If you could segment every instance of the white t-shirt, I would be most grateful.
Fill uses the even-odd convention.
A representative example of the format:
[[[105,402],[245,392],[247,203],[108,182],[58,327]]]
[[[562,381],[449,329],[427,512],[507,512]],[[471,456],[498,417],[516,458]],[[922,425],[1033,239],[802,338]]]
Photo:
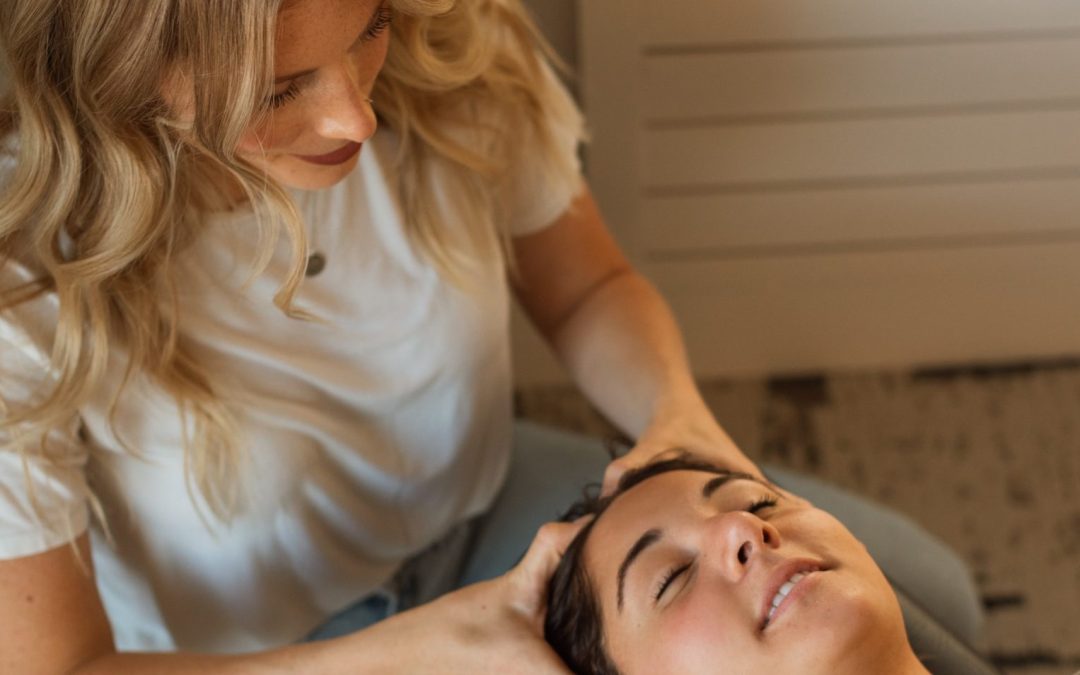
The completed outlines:
[[[94,401],[49,437],[49,447],[62,466],[33,461],[27,467],[44,523],[35,515],[21,459],[0,433],[0,558],[24,557],[62,544],[87,529],[90,487],[103,504],[114,544],[90,525],[98,585],[120,649],[234,652],[261,649],[296,641],[329,616],[385,582],[402,561],[490,504],[505,478],[511,429],[511,392],[507,290],[503,260],[486,261],[467,294],[444,282],[405,238],[400,204],[387,182],[396,140],[382,129],[364,145],[357,168],[339,184],[319,192],[292,192],[316,229],[317,248],[328,255],[325,271],[305,281],[296,303],[323,321],[288,320],[271,301],[285,274],[290,252],[284,236],[266,272],[245,288],[255,230],[250,213],[217,214],[181,268],[183,330],[217,378],[242,388],[249,400],[243,421],[251,455],[244,472],[245,508],[232,524],[206,523],[201,497],[184,482],[180,420],[173,400],[140,377],[128,386],[114,414],[119,439],[110,431],[108,401]],[[51,294],[0,313],[0,395],[9,406],[32,399],[47,376],[58,300]],[[511,232],[524,235],[556,220],[581,187],[580,176],[560,184],[533,184],[523,161]],[[10,263],[0,271],[3,287],[30,275]],[[578,129],[555,129],[569,153],[576,153]],[[116,384],[123,372],[114,358],[108,380]]]

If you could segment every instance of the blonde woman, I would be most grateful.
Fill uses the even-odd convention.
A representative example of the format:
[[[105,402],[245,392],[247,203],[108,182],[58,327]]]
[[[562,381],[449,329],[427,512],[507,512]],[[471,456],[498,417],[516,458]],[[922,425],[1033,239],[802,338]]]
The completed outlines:
[[[160,673],[565,672],[540,635],[546,582],[571,529],[543,529],[521,563],[503,576],[452,592],[475,557],[497,494],[521,496],[506,480],[512,445],[507,315],[511,290],[596,405],[639,442],[629,456],[608,468],[608,481],[667,447],[697,448],[731,467],[750,466],[709,414],[691,380],[679,334],[661,298],[628,264],[610,237],[579,173],[576,151],[583,134],[578,112],[546,62],[547,49],[517,0],[5,0],[0,6],[0,48],[11,83],[0,113],[0,673]],[[520,485],[580,483],[590,463],[548,459]],[[551,517],[568,499],[544,489]]]

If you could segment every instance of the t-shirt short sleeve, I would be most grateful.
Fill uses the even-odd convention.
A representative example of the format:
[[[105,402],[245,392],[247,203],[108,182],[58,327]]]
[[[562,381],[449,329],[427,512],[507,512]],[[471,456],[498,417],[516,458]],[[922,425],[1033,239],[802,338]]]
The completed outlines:
[[[584,186],[578,149],[585,136],[583,117],[570,93],[547,62],[541,60],[542,75],[537,86],[543,91],[544,111],[544,129],[554,143],[556,152],[545,151],[535,129],[523,134],[520,150],[516,155],[504,194],[508,232],[513,236],[522,236],[536,232],[551,224],[565,211]]]
[[[10,559],[40,553],[70,541],[87,529],[89,491],[85,477],[86,449],[78,440],[79,418],[74,413],[68,420],[49,431],[44,437],[24,437],[17,442],[14,433],[7,426],[0,427],[0,559]],[[49,360],[40,341],[43,326],[34,324],[40,317],[39,309],[48,308],[49,298],[37,298],[0,313],[0,419],[6,421],[12,414],[41,399],[51,385]],[[7,288],[12,276],[0,272],[0,279]]]

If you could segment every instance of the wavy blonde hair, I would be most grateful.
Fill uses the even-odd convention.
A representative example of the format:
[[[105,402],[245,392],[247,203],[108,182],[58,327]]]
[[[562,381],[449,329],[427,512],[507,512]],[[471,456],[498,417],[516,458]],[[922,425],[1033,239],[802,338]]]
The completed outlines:
[[[234,479],[243,466],[244,446],[233,401],[194,355],[184,335],[174,273],[176,256],[198,235],[205,215],[230,204],[222,184],[240,185],[259,220],[264,262],[281,232],[293,242],[292,270],[274,299],[281,311],[295,315],[291,302],[303,278],[306,250],[305,227],[286,190],[234,153],[242,135],[258,117],[273,86],[274,37],[281,0],[7,0],[0,5],[0,51],[14,86],[0,104],[0,140],[13,133],[19,142],[15,168],[0,199],[0,265],[14,259],[36,272],[35,282],[0,290],[0,311],[49,292],[56,295],[60,312],[52,349],[53,385],[37,403],[8,409],[0,425],[24,454],[44,451],[44,435],[65,422],[92,397],[109,396],[113,406],[134,374],[147,373],[174,397],[192,435],[184,440],[188,479],[219,517],[227,518],[238,506]],[[528,161],[553,181],[578,171],[548,127],[553,118],[582,132],[576,107],[545,81],[543,59],[554,57],[518,0],[389,0],[394,12],[389,55],[373,91],[377,115],[401,140],[394,178],[412,241],[451,282],[479,258],[508,252],[502,179],[515,162]],[[194,77],[194,120],[179,121],[161,96],[163,79],[179,64]],[[447,231],[431,188],[437,172],[454,182],[449,190],[470,229]],[[128,355],[125,383],[115,392],[102,392],[107,363],[119,346]],[[519,157],[522,133],[535,140],[531,157]]]

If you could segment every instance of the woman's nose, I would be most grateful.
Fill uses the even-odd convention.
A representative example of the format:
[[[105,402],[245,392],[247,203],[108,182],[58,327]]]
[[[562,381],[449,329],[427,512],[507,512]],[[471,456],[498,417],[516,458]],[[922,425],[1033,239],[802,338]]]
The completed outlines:
[[[718,514],[709,519],[706,535],[707,540],[704,545],[710,556],[716,557],[714,561],[721,573],[733,581],[738,581],[745,575],[753,560],[766,551],[778,548],[781,543],[780,533],[772,524],[750,513],[743,511],[731,511]]]
[[[343,66],[327,77],[328,81],[321,100],[313,107],[316,118],[314,124],[316,132],[323,137],[361,142],[365,141],[374,133],[377,123],[371,101],[348,66]]]

